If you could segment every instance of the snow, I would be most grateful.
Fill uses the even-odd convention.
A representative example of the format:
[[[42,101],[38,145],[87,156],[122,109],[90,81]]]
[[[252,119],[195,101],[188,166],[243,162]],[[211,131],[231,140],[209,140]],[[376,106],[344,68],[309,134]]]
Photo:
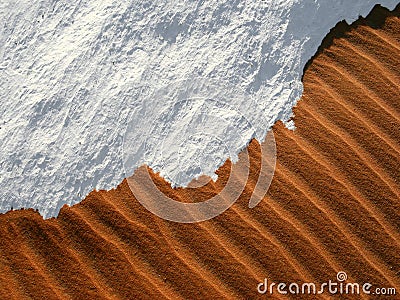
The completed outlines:
[[[113,188],[142,164],[146,163],[176,186],[184,186],[203,173],[215,177],[214,171],[229,156],[235,161],[238,152],[254,137],[262,141],[266,133],[277,120],[288,121],[287,126],[293,128],[292,109],[302,92],[301,77],[304,65],[316,51],[323,38],[337,22],[344,19],[350,22],[366,15],[377,2],[392,10],[398,1],[354,0],[350,1],[306,0],[210,1],[99,1],[1,0],[0,5],[0,128],[0,210],[4,212],[11,208],[28,207],[38,208],[45,217],[55,216],[62,205],[76,203],[92,190]]]

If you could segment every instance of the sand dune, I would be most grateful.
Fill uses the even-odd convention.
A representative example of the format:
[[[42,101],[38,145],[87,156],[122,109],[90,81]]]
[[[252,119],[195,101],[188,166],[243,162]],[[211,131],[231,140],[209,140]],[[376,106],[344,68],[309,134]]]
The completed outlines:
[[[400,288],[400,29],[399,8],[391,13],[378,7],[368,18],[350,26],[338,25],[340,30],[333,30],[306,69],[304,77],[305,92],[295,111],[296,132],[288,130],[280,123],[274,127],[278,153],[276,173],[266,197],[256,208],[250,210],[247,205],[259,173],[260,160],[259,145],[255,139],[248,147],[251,159],[250,178],[242,195],[232,208],[212,220],[195,224],[181,224],[165,221],[151,214],[135,200],[125,179],[114,191],[93,191],[84,201],[72,207],[64,206],[57,218],[45,220],[34,210],[12,211],[0,216],[0,299],[162,299],[218,299],[222,298],[253,299],[258,297],[257,284],[266,278],[275,282],[322,282],[335,279],[338,271],[345,271],[352,282],[370,282],[375,286]],[[175,199],[183,201],[204,201],[219,192],[227,180],[230,162],[218,169],[219,179],[202,187],[174,190],[155,173],[153,178],[160,189]],[[275,294],[261,297],[285,297]]]

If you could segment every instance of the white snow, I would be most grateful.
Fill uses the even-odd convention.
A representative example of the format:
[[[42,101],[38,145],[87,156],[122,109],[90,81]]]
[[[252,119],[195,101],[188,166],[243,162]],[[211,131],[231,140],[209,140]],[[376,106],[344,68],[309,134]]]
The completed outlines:
[[[147,163],[175,185],[187,185],[191,179],[203,173],[211,176],[216,169],[228,156],[233,159],[253,136],[262,141],[269,127],[277,120],[287,121],[291,117],[292,109],[302,92],[301,77],[304,65],[316,51],[323,38],[338,21],[345,19],[349,22],[366,15],[377,2],[390,9],[394,8],[398,0],[337,0],[179,1],[135,1],[0,0],[0,143],[0,211],[24,207],[38,208],[45,217],[55,216],[62,205],[76,203],[92,190],[112,188],[143,163]]]

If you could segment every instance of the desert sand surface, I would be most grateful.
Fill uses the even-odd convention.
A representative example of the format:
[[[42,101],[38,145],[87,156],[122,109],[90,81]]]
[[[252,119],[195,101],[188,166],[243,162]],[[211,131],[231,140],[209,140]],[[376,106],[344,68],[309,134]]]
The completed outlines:
[[[116,189],[109,191],[93,191],[79,204],[62,208],[58,217],[45,220],[33,209],[12,211],[0,216],[0,299],[229,299],[286,298],[278,294],[259,295],[256,285],[266,278],[272,282],[311,282],[320,283],[335,279],[339,271],[346,272],[350,282],[368,282],[379,287],[395,287],[400,294],[400,25],[399,6],[393,13],[378,7],[368,17],[349,26],[341,23],[329,34],[305,71],[303,80],[305,88],[303,96],[294,110],[297,130],[289,131],[280,122],[273,127],[277,144],[277,166],[271,186],[264,200],[253,209],[248,209],[248,202],[259,174],[260,160],[259,143],[254,139],[248,147],[251,159],[250,177],[240,198],[231,208],[216,218],[196,224],[182,224],[162,220],[145,209],[134,197],[125,179]],[[199,188],[174,189],[155,173],[152,177],[161,191],[180,201],[203,201],[218,193],[227,181],[230,163],[228,160],[218,171],[219,179]],[[337,295],[336,299],[369,297]],[[323,294],[309,297],[327,299],[333,295]],[[386,296],[391,300],[400,296]]]

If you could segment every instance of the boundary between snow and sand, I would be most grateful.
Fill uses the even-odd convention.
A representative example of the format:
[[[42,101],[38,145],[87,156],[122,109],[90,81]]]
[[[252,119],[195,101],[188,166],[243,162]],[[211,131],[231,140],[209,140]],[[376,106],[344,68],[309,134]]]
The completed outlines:
[[[220,3],[210,7],[187,2],[182,6],[166,2],[146,5],[135,3],[128,7],[125,3],[113,4],[106,2],[89,4],[78,8],[71,3],[45,5],[41,2],[9,2],[0,12],[6,22],[0,35],[2,63],[0,69],[1,99],[10,99],[0,110],[2,121],[0,136],[3,146],[0,156],[0,184],[1,210],[6,211],[11,207],[35,207],[46,217],[55,216],[63,203],[74,204],[93,189],[114,187],[138,166],[146,163],[176,185],[184,185],[201,173],[212,175],[215,169],[228,157],[234,159],[252,137],[262,140],[268,129],[278,120],[284,120],[292,128],[291,110],[302,93],[301,77],[304,66],[316,51],[326,33],[340,20],[354,21],[361,15],[365,16],[377,2],[392,9],[398,1],[355,1],[351,3],[324,1],[282,1],[274,2],[274,10],[268,1],[261,3]],[[132,148],[135,164],[124,175],[121,148],[126,125],[130,117],[137,120],[136,148]],[[211,84],[195,90],[199,77],[208,79]],[[146,101],[150,95],[160,95],[165,101]],[[210,105],[210,96],[215,99],[227,99],[216,104]],[[176,100],[186,105],[175,110],[169,109],[177,104]],[[221,83],[230,87],[221,90]],[[150,126],[154,120],[159,120],[154,127]]]

